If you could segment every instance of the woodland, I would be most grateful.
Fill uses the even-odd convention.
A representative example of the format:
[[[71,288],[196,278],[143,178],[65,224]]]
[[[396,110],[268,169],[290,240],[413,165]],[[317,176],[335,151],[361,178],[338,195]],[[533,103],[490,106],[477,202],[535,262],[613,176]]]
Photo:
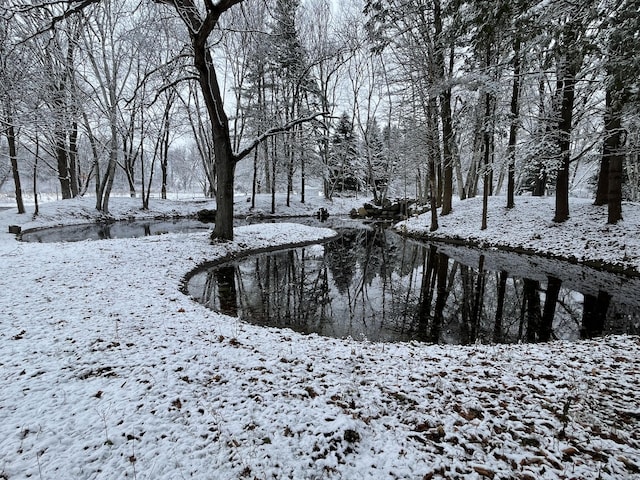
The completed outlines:
[[[487,228],[487,197],[505,193],[506,207],[512,207],[519,194],[555,195],[555,208],[548,216],[560,224],[570,217],[570,196],[592,196],[598,205],[606,205],[609,224],[622,219],[622,201],[640,198],[640,0],[467,0],[373,0],[346,2],[323,0],[32,0],[3,0],[0,11],[0,188],[14,196],[19,212],[24,212],[24,195],[32,195],[37,207],[43,191],[63,199],[95,194],[96,209],[108,214],[110,197],[118,193],[140,198],[143,210],[155,195],[165,198],[172,192],[197,192],[216,199],[217,214],[213,237],[233,239],[233,195],[271,193],[271,212],[276,210],[276,192],[286,192],[286,205],[318,191],[327,198],[355,194],[381,205],[396,197],[413,198],[431,209],[431,230],[438,230],[438,216],[450,214],[454,194],[462,199],[483,195],[482,229]]]

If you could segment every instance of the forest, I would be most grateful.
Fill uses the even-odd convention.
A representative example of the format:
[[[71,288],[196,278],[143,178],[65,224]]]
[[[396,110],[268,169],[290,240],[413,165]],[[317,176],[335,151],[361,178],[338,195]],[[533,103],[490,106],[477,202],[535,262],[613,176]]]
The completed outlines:
[[[640,198],[640,0],[467,0],[374,0],[343,2],[324,0],[145,0],[5,0],[0,7],[0,189],[14,196],[19,212],[24,212],[23,196],[33,196],[37,212],[39,196],[47,194],[63,199],[95,194],[96,208],[108,214],[110,197],[118,193],[140,198],[143,209],[155,195],[164,198],[172,192],[195,192],[216,198],[218,213],[214,236],[232,239],[233,195],[272,194],[271,211],[276,212],[276,192],[286,193],[286,205],[318,190],[327,198],[355,194],[379,204],[398,197],[413,198],[431,209],[431,230],[438,229],[438,217],[451,212],[453,195],[462,199],[483,195],[485,207],[481,227],[486,228],[488,195],[505,195],[505,207],[512,207],[520,194],[555,196],[555,210],[548,216],[561,223],[570,216],[570,196],[591,196],[598,205],[608,205],[608,223],[622,219],[622,201]]]

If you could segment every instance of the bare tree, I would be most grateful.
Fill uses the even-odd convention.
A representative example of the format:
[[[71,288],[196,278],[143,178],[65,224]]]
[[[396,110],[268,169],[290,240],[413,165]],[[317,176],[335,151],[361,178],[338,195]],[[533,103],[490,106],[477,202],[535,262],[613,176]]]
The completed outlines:
[[[18,128],[15,122],[18,85],[21,82],[19,52],[13,51],[10,42],[10,22],[6,19],[0,16],[0,131],[6,138],[8,146],[8,155],[14,182],[15,195],[18,213],[26,213],[23,201],[20,174],[18,163]]]

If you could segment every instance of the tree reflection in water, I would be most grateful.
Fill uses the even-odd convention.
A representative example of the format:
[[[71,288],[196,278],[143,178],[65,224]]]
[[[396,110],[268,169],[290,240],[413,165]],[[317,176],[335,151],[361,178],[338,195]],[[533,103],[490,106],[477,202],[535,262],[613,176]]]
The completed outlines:
[[[290,328],[299,332],[377,341],[417,340],[426,342],[468,344],[478,342],[536,342],[557,339],[578,339],[610,333],[637,333],[640,314],[640,286],[629,285],[626,278],[546,259],[543,270],[535,269],[538,259],[521,255],[487,252],[461,247],[420,243],[402,238],[388,229],[377,227],[343,229],[340,237],[325,244],[261,254],[212,268],[192,276],[188,286],[189,294],[215,310],[261,325]],[[602,285],[618,285],[622,282],[633,291],[614,299],[611,293],[600,289]]]

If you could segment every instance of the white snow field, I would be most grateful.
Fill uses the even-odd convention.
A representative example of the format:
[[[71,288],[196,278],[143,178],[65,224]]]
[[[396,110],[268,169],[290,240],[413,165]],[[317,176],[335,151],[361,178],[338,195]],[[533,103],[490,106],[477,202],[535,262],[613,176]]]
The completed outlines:
[[[182,277],[201,262],[257,248],[322,239],[334,232],[290,223],[264,224],[237,228],[234,241],[211,244],[207,232],[69,243],[23,243],[7,232],[10,224],[26,229],[91,221],[97,217],[90,199],[42,203],[40,216],[32,222],[33,206],[27,214],[17,215],[14,207],[0,214],[0,479],[434,479],[640,479],[640,338],[628,335],[571,343],[453,346],[406,343],[387,344],[335,339],[250,325],[209,310],[179,292]],[[471,239],[487,245],[514,246],[582,260],[599,260],[640,270],[640,206],[625,203],[621,225],[606,226],[606,210],[575,199],[567,224],[552,224],[552,199],[517,198],[516,210],[505,212],[500,197],[491,199],[488,230],[479,232],[480,199],[454,203],[453,215],[441,219],[438,235]],[[152,212],[139,211],[139,200],[113,198],[111,204],[114,218],[188,214],[213,204],[197,201],[152,201]],[[415,234],[428,229],[428,218],[419,217],[397,227]],[[347,213],[360,199],[329,204],[330,213]],[[282,209],[287,213],[309,213],[322,204],[316,199],[308,205]],[[244,199],[237,208],[246,211]]]

